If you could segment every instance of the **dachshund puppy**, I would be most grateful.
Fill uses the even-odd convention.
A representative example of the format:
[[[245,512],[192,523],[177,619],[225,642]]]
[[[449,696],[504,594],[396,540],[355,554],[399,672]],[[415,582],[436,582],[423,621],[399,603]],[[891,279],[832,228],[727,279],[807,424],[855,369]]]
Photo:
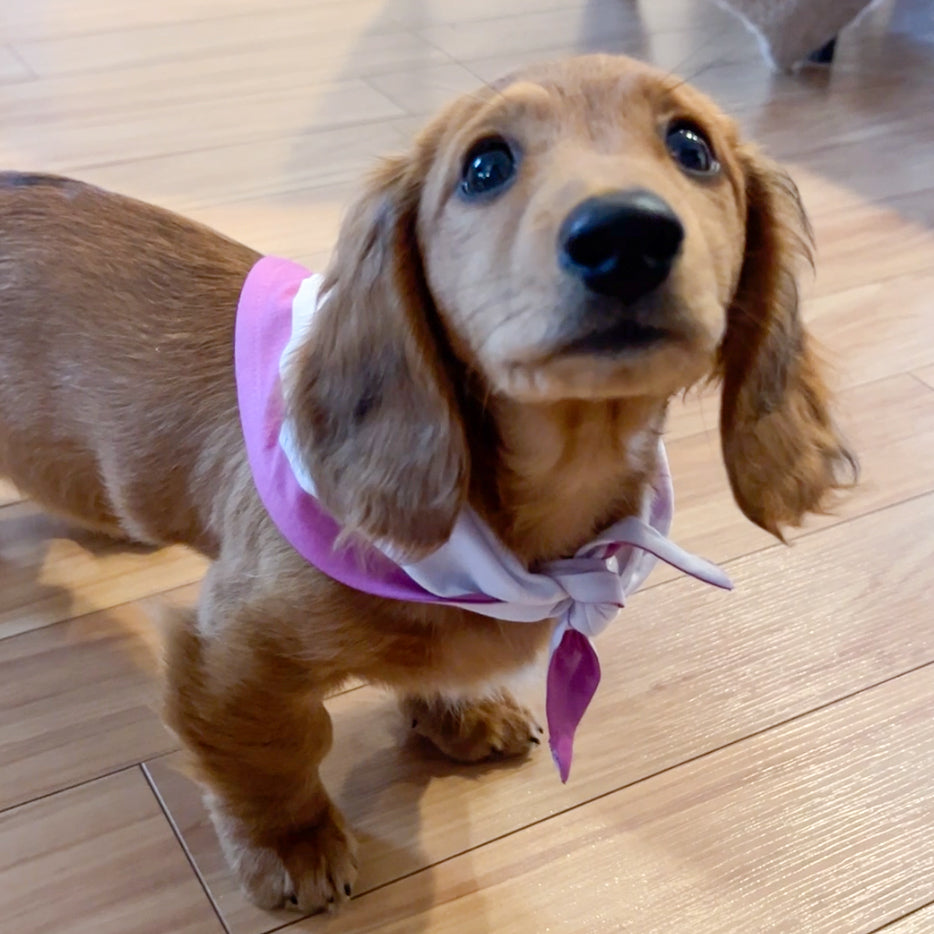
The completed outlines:
[[[669,76],[625,58],[594,56],[531,68],[452,104],[428,125],[406,154],[385,162],[349,210],[324,280],[306,276],[178,216],[68,179],[11,173],[0,177],[0,470],[45,506],[93,528],[134,541],[187,544],[213,559],[196,613],[174,627],[167,653],[166,718],[192,754],[223,849],[247,894],[261,905],[316,910],[349,897],[357,866],[352,835],[319,780],[318,768],[333,740],[323,697],[351,676],[393,688],[423,734],[460,761],[526,752],[537,738],[532,716],[499,687],[507,674],[532,662],[549,643],[555,618],[504,623],[485,608],[370,589],[329,566],[335,553],[354,554],[358,573],[372,560],[404,568],[444,552],[467,515],[521,576],[569,559],[614,523],[637,520],[664,470],[659,442],[670,397],[702,379],[722,380],[721,445],[736,501],[751,520],[776,535],[823,507],[856,465],[831,423],[827,390],[799,313],[795,275],[811,249],[808,225],[793,184],[701,94]],[[268,295],[296,308],[307,298],[315,308],[309,324],[295,327],[269,395],[238,374],[263,349],[237,317],[249,305],[261,332]],[[294,544],[309,508],[331,531],[314,562]],[[285,461],[303,489],[273,517]],[[247,450],[253,414],[260,420],[255,450]],[[257,268],[269,273],[260,286],[244,284]]]

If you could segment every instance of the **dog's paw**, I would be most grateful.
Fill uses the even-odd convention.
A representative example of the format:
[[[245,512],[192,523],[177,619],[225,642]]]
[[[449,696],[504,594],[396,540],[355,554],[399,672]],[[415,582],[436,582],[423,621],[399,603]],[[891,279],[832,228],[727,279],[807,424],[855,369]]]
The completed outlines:
[[[331,804],[313,824],[291,829],[266,846],[251,841],[242,824],[212,808],[212,816],[224,854],[246,896],[259,907],[272,909],[284,907],[307,913],[331,910],[351,897],[353,884],[357,874],[356,843],[339,812]]]
[[[484,759],[524,755],[541,742],[542,728],[538,725],[530,711],[516,702],[508,693],[503,692],[491,697],[473,701],[454,701],[438,697],[430,698],[408,697],[403,702],[403,712],[410,719],[412,730],[430,741],[447,756],[458,762],[476,762]]]

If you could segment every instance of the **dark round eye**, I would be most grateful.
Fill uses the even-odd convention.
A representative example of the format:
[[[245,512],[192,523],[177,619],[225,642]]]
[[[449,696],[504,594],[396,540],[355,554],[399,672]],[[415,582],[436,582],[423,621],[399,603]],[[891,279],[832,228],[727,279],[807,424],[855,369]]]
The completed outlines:
[[[462,193],[470,197],[488,194],[503,188],[516,174],[516,158],[509,144],[502,137],[490,137],[475,144],[465,159],[460,185]]]
[[[676,122],[667,129],[666,145],[670,154],[686,172],[696,175],[713,175],[719,172],[720,166],[713,153],[711,145],[701,130],[692,124],[684,122]]]

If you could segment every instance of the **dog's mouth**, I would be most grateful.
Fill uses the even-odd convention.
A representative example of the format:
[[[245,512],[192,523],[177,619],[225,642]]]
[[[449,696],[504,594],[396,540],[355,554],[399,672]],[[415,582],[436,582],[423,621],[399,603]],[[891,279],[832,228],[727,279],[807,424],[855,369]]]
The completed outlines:
[[[554,401],[570,399],[602,400],[637,395],[669,395],[694,382],[706,371],[709,362],[698,349],[689,332],[674,323],[666,327],[644,324],[626,316],[613,322],[563,335],[561,340],[552,342],[545,352],[511,360],[500,372],[500,378],[495,381],[500,391],[519,400],[536,401]]]
[[[643,351],[674,337],[670,330],[661,327],[641,323],[628,316],[621,316],[617,320],[589,329],[588,331],[563,342],[557,352],[561,355],[582,355],[615,356],[631,351]]]

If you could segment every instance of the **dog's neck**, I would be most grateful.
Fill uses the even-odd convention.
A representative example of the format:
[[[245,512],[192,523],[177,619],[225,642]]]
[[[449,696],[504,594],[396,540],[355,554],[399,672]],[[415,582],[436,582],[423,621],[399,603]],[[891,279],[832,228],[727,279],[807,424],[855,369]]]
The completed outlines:
[[[528,565],[572,555],[610,523],[639,511],[647,486],[655,476],[657,443],[663,424],[667,404],[656,399],[636,398],[608,401],[572,401],[534,405],[493,396],[485,408],[495,427],[495,442],[475,454],[471,497],[474,505],[510,549]]]

